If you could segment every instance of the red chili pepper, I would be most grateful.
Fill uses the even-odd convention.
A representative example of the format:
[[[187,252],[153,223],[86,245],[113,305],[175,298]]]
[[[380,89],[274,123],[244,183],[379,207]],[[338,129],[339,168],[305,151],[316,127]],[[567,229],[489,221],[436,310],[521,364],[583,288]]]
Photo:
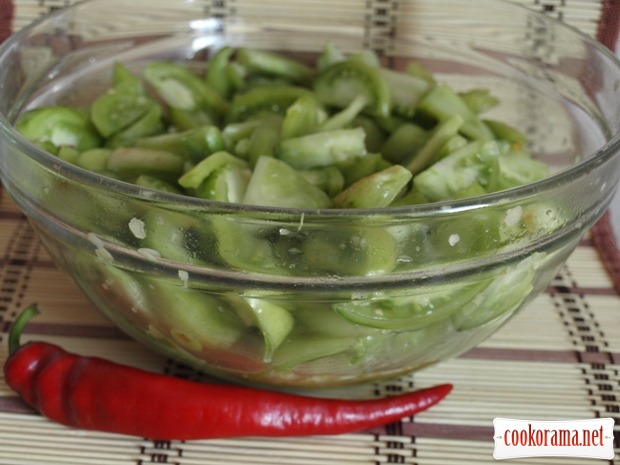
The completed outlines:
[[[201,383],[153,373],[111,362],[100,358],[79,356],[68,352],[55,345],[42,342],[33,342],[19,346],[19,336],[23,327],[30,317],[38,312],[37,306],[31,306],[20,316],[9,336],[10,356],[4,367],[6,382],[27,402],[47,418],[71,427],[124,434],[162,440],[184,440],[247,436],[288,436],[338,434],[357,431],[386,424],[417,413],[430,407],[444,398],[452,389],[451,385],[441,385],[404,394],[376,400],[347,400],[314,398],[237,386]]]

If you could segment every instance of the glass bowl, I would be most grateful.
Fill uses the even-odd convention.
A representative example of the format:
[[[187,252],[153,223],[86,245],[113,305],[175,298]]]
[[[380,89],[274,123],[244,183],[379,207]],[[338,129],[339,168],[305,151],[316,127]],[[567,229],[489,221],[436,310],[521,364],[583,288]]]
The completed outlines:
[[[298,4],[267,1],[258,8],[240,3],[234,10],[206,11],[203,2],[173,0],[154,8],[147,0],[89,0],[48,16],[14,35],[0,49],[0,169],[3,185],[29,219],[57,265],[67,272],[102,313],[133,338],[194,368],[231,381],[271,388],[317,392],[326,388],[360,384],[400,376],[460,354],[486,339],[545,288],[585,233],[607,208],[619,180],[620,66],[612,54],[596,42],[551,18],[502,1],[452,2],[453,8],[432,0],[402,1],[385,9],[370,9],[362,3]],[[487,88],[502,101],[489,115],[519,129],[528,137],[528,150],[551,167],[552,174],[545,179],[500,192],[464,199],[377,209],[308,210],[228,204],[155,191],[86,171],[49,153],[23,138],[12,126],[18,114],[42,104],[87,105],[110,85],[113,63],[120,62],[138,72],[152,60],[177,61],[197,68],[221,45],[258,47],[309,60],[314,59],[327,42],[349,52],[372,49],[386,67],[401,68],[414,59],[455,89]]]

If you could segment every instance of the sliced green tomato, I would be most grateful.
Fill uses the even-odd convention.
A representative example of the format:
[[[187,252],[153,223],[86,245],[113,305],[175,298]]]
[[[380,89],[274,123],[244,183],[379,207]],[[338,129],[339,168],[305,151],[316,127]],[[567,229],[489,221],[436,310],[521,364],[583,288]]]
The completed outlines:
[[[225,150],[225,142],[221,132],[217,126],[211,125],[207,125],[184,131],[171,133],[160,134],[149,137],[145,137],[138,139],[135,143],[136,147],[148,148],[159,150],[163,150],[181,155],[191,162],[198,163],[207,156],[215,152]]]
[[[181,174],[184,168],[184,158],[178,155],[170,152],[134,147],[123,147],[113,150],[108,159],[107,168],[111,171],[126,176],[145,174],[159,175],[173,178]]]
[[[196,195],[201,198],[232,203],[242,203],[252,174],[248,168],[230,165],[224,165],[213,172],[196,190]]]
[[[227,122],[232,123],[246,121],[257,116],[268,114],[277,114],[284,115],[289,107],[300,98],[306,96],[312,97],[312,93],[308,89],[296,86],[281,84],[267,84],[254,87],[246,92],[236,94],[233,99],[227,114]]]
[[[360,62],[368,66],[375,67],[381,67],[381,63],[380,59],[377,53],[373,50],[367,49],[362,50],[349,54],[348,59]]]
[[[241,48],[237,52],[237,60],[251,72],[273,76],[299,83],[305,83],[309,82],[313,75],[313,70],[309,67],[300,61],[289,58],[283,55],[272,52],[255,49]]]
[[[517,146],[517,148],[524,148],[527,144],[528,141],[526,136],[519,130],[503,122],[495,120],[485,119],[484,122],[494,134],[497,139],[505,140],[510,142]]]
[[[409,159],[422,148],[430,136],[427,131],[416,124],[410,123],[405,123],[392,132],[382,145],[378,151],[382,154],[385,159],[393,163],[402,163]]]
[[[227,99],[233,91],[234,84],[228,71],[230,62],[235,51],[234,47],[226,46],[219,49],[209,60],[205,76],[206,83],[223,98]]]
[[[254,130],[260,122],[260,119],[251,120],[237,123],[230,123],[223,127],[222,131],[221,131],[225,146],[225,150],[226,150],[239,156],[241,155],[236,152],[235,148],[240,141],[249,140]]]
[[[427,69],[424,65],[417,61],[413,61],[408,63],[405,69],[405,72],[410,75],[414,76],[427,82],[430,87],[434,87],[437,84],[434,74]]]
[[[310,134],[281,141],[279,151],[279,157],[293,167],[299,169],[308,169],[346,163],[366,155],[365,134],[362,128],[341,129]]]
[[[272,359],[271,365],[280,368],[296,368],[310,362],[343,353],[348,351],[355,347],[358,338],[337,337],[291,334],[279,347]]]
[[[380,330],[356,324],[345,318],[344,318],[334,311],[331,304],[323,302],[299,302],[292,313],[293,314],[299,328],[305,333],[333,337],[345,337],[345,338],[375,335],[382,332]]]
[[[327,118],[327,113],[325,109],[313,95],[307,95],[301,97],[288,107],[286,111],[285,117],[282,123],[281,138],[285,139],[297,137],[305,135],[315,131]]]
[[[213,234],[216,239],[215,244],[218,256],[230,266],[245,271],[283,275],[287,274],[287,270],[282,267],[276,256],[272,242],[265,235],[265,225],[245,222],[242,216],[237,217],[230,215],[226,217],[213,217],[212,222]]]
[[[352,123],[352,127],[358,127],[363,129],[365,133],[365,143],[367,151],[371,153],[376,153],[381,151],[381,148],[386,139],[386,135],[378,123],[371,118],[365,115],[359,115]]]
[[[412,178],[411,172],[398,164],[361,179],[333,198],[333,205],[337,208],[379,208],[389,206],[394,200],[405,188]]]
[[[148,65],[144,71],[145,78],[155,89],[158,94],[169,106],[187,111],[191,111],[203,108],[213,111],[217,115],[224,115],[228,108],[228,103],[205,82],[188,68],[178,63],[164,62],[155,62]]]
[[[191,236],[190,231],[194,224],[187,216],[172,212],[158,212],[153,210],[146,213],[143,220],[135,217],[128,225],[134,236],[140,240],[141,251],[148,256],[158,256],[181,263],[195,264],[200,262],[196,257],[189,244]]]
[[[391,104],[394,113],[409,118],[415,114],[417,105],[420,100],[427,92],[431,87],[428,81],[417,76],[385,68],[381,68],[381,75],[387,84],[390,90],[391,100]]]
[[[433,88],[419,101],[417,109],[418,111],[430,116],[438,121],[442,121],[451,116],[458,115],[462,117],[464,122],[460,132],[472,140],[492,140],[496,138],[493,133],[478,116],[463,100],[458,94],[445,84],[439,84]]]
[[[465,103],[474,113],[479,114],[489,110],[498,105],[500,102],[498,98],[492,95],[488,89],[476,88],[467,91],[458,93],[460,97]]]
[[[345,53],[331,42],[329,42],[324,45],[322,50],[320,54],[317,59],[316,64],[318,71],[322,71],[335,64],[339,62],[345,61],[347,57]]]
[[[344,186],[344,178],[342,173],[337,167],[332,166],[322,168],[318,168],[307,170],[299,170],[298,173],[304,177],[307,181],[321,189],[330,197],[334,196],[341,192]]]
[[[545,163],[534,159],[525,153],[512,152],[508,154],[498,157],[498,169],[496,179],[496,183],[492,188],[496,191],[507,189],[531,183],[544,178],[548,176],[550,172],[549,166]]]
[[[354,323],[373,328],[389,330],[409,331],[420,329],[448,317],[477,296],[488,285],[485,283],[470,283],[461,285],[445,285],[429,286],[412,295],[404,296],[385,297],[379,296],[375,298],[333,304],[334,310],[341,316]]]
[[[258,160],[247,188],[243,203],[253,205],[293,208],[306,208],[311,209],[330,208],[331,200],[322,190],[308,182],[304,177],[289,165],[283,161],[268,157],[260,157]]]
[[[359,228],[351,226],[327,231],[310,231],[301,246],[303,266],[314,272],[325,272],[337,276],[348,276],[379,275],[392,271],[397,265],[397,245],[394,237],[385,229]]]
[[[120,62],[116,62],[113,66],[113,76],[112,87],[120,89],[124,92],[130,93],[132,92],[140,94],[144,94],[145,89],[144,84],[141,78],[131,72],[126,65]]]
[[[190,110],[186,110],[173,107],[168,107],[168,116],[170,123],[170,128],[174,131],[185,131],[201,127],[214,125],[219,121],[218,117],[208,110],[200,108]]]
[[[345,108],[339,112],[332,115],[318,128],[318,131],[328,131],[340,129],[344,129],[350,127],[352,123],[358,116],[362,110],[367,104],[366,98],[363,96],[358,96]]]
[[[338,166],[343,176],[345,186],[349,186],[365,177],[366,177],[388,168],[393,165],[384,159],[380,153],[370,153],[364,156],[356,158]]]
[[[501,241],[500,225],[503,218],[499,212],[489,209],[481,211],[472,211],[459,215],[455,214],[443,221],[437,221],[420,249],[429,256],[428,260],[433,260],[439,253],[456,261],[463,259],[470,259],[477,255],[491,253],[500,249],[504,245]],[[467,190],[456,195],[466,195],[480,193],[481,186],[474,184],[469,186]]]
[[[241,319],[249,326],[256,327],[262,334],[264,341],[265,349],[263,357],[263,362],[270,363],[276,350],[284,341],[294,327],[295,322],[288,310],[274,303],[262,298],[244,298],[234,300],[234,305]]]
[[[467,188],[476,182],[483,186],[489,183],[489,175],[496,172],[492,169],[496,167],[499,150],[494,141],[487,142],[475,141],[445,157],[413,177],[413,182],[416,189],[432,202],[454,198],[455,194]]]
[[[76,165],[89,170],[97,172],[103,171],[107,169],[108,161],[112,152],[111,150],[103,148],[93,148],[80,153],[74,161]]]
[[[402,196],[397,198],[392,202],[391,206],[417,205],[428,203],[430,201],[413,186],[409,191]]]
[[[92,104],[90,112],[91,120],[101,135],[107,138],[125,129],[134,123],[146,114],[155,103],[147,95],[136,93],[133,87],[131,92],[123,91],[113,87],[109,92],[98,97]]]
[[[248,168],[247,162],[225,151],[218,151],[208,156],[198,164],[185,173],[178,179],[178,183],[183,187],[187,189],[197,189],[213,172],[222,167],[228,165],[244,169]]]
[[[537,268],[546,257],[546,253],[536,253],[514,266],[508,266],[504,268],[492,279],[487,287],[472,300],[451,316],[453,322],[458,331],[463,331],[473,329],[495,320],[509,316],[524,303],[534,289]]]
[[[454,152],[461,149],[466,146],[469,142],[469,140],[463,136],[458,134],[448,139],[441,149],[438,151],[435,162],[440,160],[440,159],[444,158]]]
[[[158,177],[149,175],[139,175],[134,182],[137,186],[157,190],[163,192],[178,194],[182,194],[182,191],[174,184]]]
[[[251,166],[255,166],[258,159],[263,156],[274,157],[278,148],[280,141],[280,136],[282,124],[282,117],[278,115],[269,115],[261,119],[248,140],[248,144],[245,156]]]
[[[17,130],[28,139],[43,146],[48,143],[57,148],[63,146],[70,146],[82,151],[97,147],[102,143],[101,137],[86,115],[81,110],[59,106],[51,106],[31,110],[21,115],[15,125]]]
[[[458,115],[452,115],[439,123],[435,126],[422,146],[413,155],[406,163],[407,169],[414,175],[419,173],[439,159],[439,153],[449,140],[458,135],[458,131],[462,126],[464,122],[463,118]]]
[[[56,155],[60,158],[75,165],[81,153],[74,147],[68,146],[62,146],[57,149],[57,152],[55,147],[51,146],[48,150],[53,154],[56,150]]]
[[[111,148],[117,148],[125,146],[132,146],[137,139],[154,135],[160,133],[164,130],[164,125],[162,116],[162,109],[160,105],[153,103],[142,116],[127,127],[121,130],[109,138],[106,142],[106,147]]]
[[[156,313],[162,323],[162,328],[166,329],[170,336],[178,345],[194,353],[202,351],[206,348],[215,347],[225,348],[230,347],[241,337],[247,327],[243,320],[239,317],[234,308],[224,299],[196,290],[172,285],[153,282],[151,287],[156,298],[157,306]]]
[[[392,97],[389,86],[381,73],[380,68],[373,67],[356,60],[339,61],[328,67],[318,74],[313,84],[316,95],[324,104],[340,108],[344,108],[351,104],[356,98],[363,97],[367,103],[366,110],[374,116],[388,117],[391,113]]]

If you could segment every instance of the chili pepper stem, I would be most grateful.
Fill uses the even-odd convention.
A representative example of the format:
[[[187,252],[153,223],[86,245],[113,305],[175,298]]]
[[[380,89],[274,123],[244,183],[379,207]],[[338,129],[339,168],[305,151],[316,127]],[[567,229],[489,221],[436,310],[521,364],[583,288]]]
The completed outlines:
[[[37,303],[30,305],[21,312],[11,327],[8,338],[8,346],[9,354],[12,355],[18,350],[21,345],[20,341],[23,330],[26,325],[32,318],[40,313]]]

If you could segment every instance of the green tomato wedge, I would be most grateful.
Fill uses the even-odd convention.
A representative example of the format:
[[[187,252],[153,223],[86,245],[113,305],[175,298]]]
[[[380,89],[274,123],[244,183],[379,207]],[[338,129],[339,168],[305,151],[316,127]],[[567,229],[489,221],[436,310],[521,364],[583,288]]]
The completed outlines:
[[[247,327],[245,323],[238,315],[235,310],[225,299],[190,288],[152,282],[151,289],[157,297],[159,318],[164,321],[172,339],[184,349],[194,352],[199,352],[206,348],[213,347],[226,348],[232,346],[242,335]]]
[[[480,293],[451,316],[454,325],[460,332],[473,329],[500,318],[509,316],[524,303],[531,293],[535,285],[536,270],[546,257],[546,253],[536,253],[527,258],[514,266],[503,267],[496,276],[491,279],[488,286]]]
[[[500,148],[495,141],[474,141],[443,158],[415,176],[413,182],[416,189],[430,201],[436,201],[454,198],[457,193],[466,189],[476,182],[484,187],[490,182],[489,175],[496,173],[495,169]]]
[[[228,103],[203,80],[188,68],[180,64],[168,62],[155,62],[148,65],[144,71],[145,78],[155,89],[160,97],[171,107],[186,111],[194,111],[200,109],[205,109],[213,112],[218,115],[223,115],[228,110]]]
[[[211,154],[195,166],[185,173],[178,179],[178,183],[183,187],[187,189],[196,189],[215,171],[220,168],[228,165],[243,168],[248,168],[247,162],[225,151],[218,151],[218,152]]]
[[[159,150],[163,150],[181,155],[191,162],[198,163],[207,156],[218,151],[225,150],[225,142],[222,134],[219,128],[213,125],[207,125],[179,132],[167,133],[140,138],[135,142],[135,146]]]
[[[289,274],[282,266],[276,255],[273,244],[266,235],[264,224],[243,221],[243,216],[220,216],[211,219],[212,233],[215,238],[215,247],[213,252],[217,251],[218,258],[235,268],[245,271],[283,275]]]
[[[378,275],[390,272],[397,266],[397,245],[394,237],[386,230],[379,228],[361,228],[353,226],[348,226],[328,231],[310,231],[301,246],[303,265],[314,272],[326,272],[334,276],[343,275],[363,276]]]
[[[212,245],[199,222],[179,213],[168,211],[159,211],[151,210],[146,213],[143,218],[134,217],[127,225],[135,237],[140,240],[138,251],[147,258],[159,256],[165,259],[181,263],[194,264],[204,263],[198,254],[202,249],[209,250]]]
[[[394,163],[401,163],[410,158],[420,150],[425,144],[429,137],[429,133],[421,127],[412,123],[405,123],[397,128],[394,132],[391,133],[378,150],[387,161]]]
[[[162,109],[160,105],[152,103],[148,108],[143,115],[127,127],[112,135],[106,142],[106,147],[111,148],[115,148],[133,146],[137,139],[154,135],[162,132],[164,128]]]
[[[442,121],[447,118],[454,115],[458,115],[462,117],[464,122],[460,132],[472,140],[493,140],[496,136],[458,94],[445,84],[439,84],[434,87],[418,102],[416,110],[430,116],[438,121]]]
[[[228,164],[217,169],[210,175],[206,179],[196,190],[196,195],[201,198],[232,203],[241,203],[246,193],[248,184],[252,174],[249,169],[239,166]]]
[[[330,196],[334,196],[341,192],[344,186],[344,177],[341,171],[337,168],[333,166],[324,167],[297,171],[309,182],[318,187]]]
[[[405,188],[412,178],[411,172],[405,168],[399,165],[395,165],[363,178],[350,186],[345,190],[332,199],[335,208],[379,208],[389,206],[394,200]]]
[[[383,79],[387,84],[390,90],[391,100],[391,106],[395,114],[408,118],[410,118],[415,114],[418,103],[431,87],[428,81],[416,76],[409,74],[385,68],[380,68],[381,75]]]
[[[348,60],[338,62],[328,67],[316,76],[313,85],[315,93],[324,104],[341,108],[347,108],[356,98],[363,97],[367,103],[366,111],[375,116],[384,117],[390,117],[392,102],[392,97],[389,86],[381,73],[381,68],[369,66],[357,60]]]
[[[422,328],[443,319],[447,318],[473,299],[486,287],[487,283],[466,283],[462,285],[438,285],[420,289],[420,292],[406,296],[383,297],[379,296],[374,299],[337,303],[333,305],[334,310],[342,317],[356,324],[379,329],[408,331]]]
[[[163,192],[171,193],[181,195],[182,191],[174,184],[158,177],[144,174],[139,176],[135,179],[134,184],[138,186]]]
[[[263,357],[263,361],[267,363],[271,362],[276,349],[281,345],[294,327],[295,322],[288,310],[272,302],[262,298],[235,298],[234,305],[241,319],[249,326],[258,328],[263,337],[265,348]]]
[[[281,134],[281,139],[287,139],[305,135],[316,131],[327,118],[327,112],[320,102],[313,95],[307,95],[299,98],[286,110],[285,117],[282,123]]]
[[[293,369],[310,362],[346,352],[354,348],[358,338],[340,337],[334,337],[318,335],[303,335],[294,333],[282,343],[274,354],[272,361],[272,366],[284,369]]]
[[[107,164],[107,169],[122,176],[137,176],[143,174],[160,175],[169,178],[173,178],[181,174],[184,168],[184,158],[171,152],[135,147],[120,147],[113,150],[109,156]]]
[[[82,151],[97,147],[101,144],[102,139],[86,114],[78,109],[58,106],[43,107],[28,111],[20,116],[15,125],[17,130],[28,139],[43,146],[48,143],[57,148],[63,146],[70,146]]]
[[[227,99],[233,91],[234,84],[228,71],[232,57],[235,52],[235,48],[228,46],[224,46],[218,50],[209,60],[207,69],[205,75],[205,80],[208,85],[223,98]]]
[[[306,83],[310,81],[313,75],[313,70],[302,62],[289,58],[277,53],[262,50],[246,48],[240,48],[237,52],[237,60],[251,72],[282,78],[297,83]]]
[[[367,154],[365,143],[365,134],[363,128],[355,128],[351,129],[341,129],[310,134],[281,141],[279,149],[279,158],[285,161],[296,169],[307,169],[344,164]]]
[[[96,172],[102,172],[107,169],[108,161],[112,151],[104,148],[93,148],[80,153],[73,162],[78,166]]]
[[[243,203],[253,205],[293,208],[304,208],[313,209],[330,208],[331,200],[323,191],[306,180],[304,176],[283,161],[264,156],[259,158],[247,188]]]
[[[302,87],[284,84],[266,84],[256,86],[245,92],[236,94],[233,98],[227,114],[227,122],[232,123],[246,121],[265,114],[275,114],[284,115],[290,106],[295,103],[298,99],[305,96],[313,97],[312,92],[308,89]]]
[[[136,93],[133,87],[131,92],[125,92],[117,88],[113,88],[107,93],[99,97],[93,102],[90,112],[91,120],[101,135],[107,138],[125,129],[137,121],[147,113],[155,103],[145,94]]]

